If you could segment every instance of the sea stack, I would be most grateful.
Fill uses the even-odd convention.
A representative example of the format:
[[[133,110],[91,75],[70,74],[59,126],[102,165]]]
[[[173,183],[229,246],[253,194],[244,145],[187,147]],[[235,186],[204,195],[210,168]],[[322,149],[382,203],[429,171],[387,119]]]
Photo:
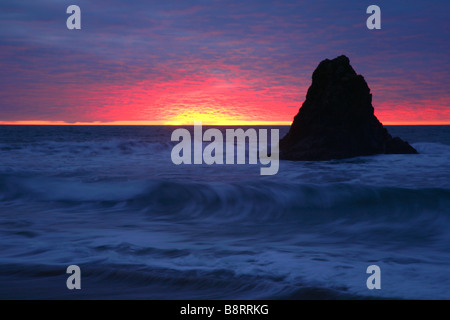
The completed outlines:
[[[352,67],[348,58],[343,55],[331,60],[327,59],[321,62],[313,73],[312,78],[312,83],[307,93],[306,99],[295,117],[290,129],[286,136],[280,140],[280,158],[287,160],[324,160],[339,159],[378,154],[417,154],[416,150],[406,142],[397,137],[393,138],[374,115],[374,109],[372,105],[372,94],[363,76],[357,74]]]

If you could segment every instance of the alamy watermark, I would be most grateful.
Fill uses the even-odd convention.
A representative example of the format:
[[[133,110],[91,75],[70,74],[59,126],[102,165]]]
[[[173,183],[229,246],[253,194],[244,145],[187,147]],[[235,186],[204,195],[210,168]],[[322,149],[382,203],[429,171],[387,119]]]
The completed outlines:
[[[81,10],[79,6],[75,5],[69,5],[71,6],[67,7],[66,13],[71,15],[67,18],[66,23],[67,29],[72,30],[80,30],[81,28]]]
[[[201,121],[194,121],[194,131],[193,143],[190,131],[184,128],[179,128],[173,131],[171,136],[171,140],[180,142],[174,146],[171,153],[172,162],[177,165],[184,164],[188,165],[193,164],[205,164],[209,165],[216,164],[246,164],[247,142],[248,140],[248,164],[258,164],[258,157],[260,164],[264,166],[260,168],[260,175],[274,175],[278,172],[279,166],[279,129],[270,129],[270,136],[271,140],[269,153],[268,134],[268,129],[260,129],[248,128],[245,132],[242,128],[230,129],[225,129],[225,154],[224,151],[224,139],[222,131],[216,128],[210,128],[203,132]],[[204,149],[203,142],[210,142]]]
[[[369,30],[377,29],[381,29],[381,10],[379,6],[375,5],[371,5],[367,8],[366,13],[368,14],[372,14],[367,18],[366,25]]]
[[[69,290],[71,290],[75,289],[80,290],[81,288],[81,270],[79,266],[77,265],[70,265],[69,267],[68,265],[66,272],[67,274],[71,274],[66,281],[66,285]]]
[[[66,13],[71,15],[67,19],[66,23],[67,29],[72,30],[81,30],[81,8],[77,5],[71,5],[67,7]],[[366,13],[371,15],[367,18],[366,25],[369,30],[377,29],[381,29],[381,10],[379,6],[375,5],[371,5],[366,9]]]
[[[371,275],[367,278],[366,285],[369,290],[377,289],[381,289],[381,270],[379,266],[377,265],[371,265],[367,267],[366,273]]]

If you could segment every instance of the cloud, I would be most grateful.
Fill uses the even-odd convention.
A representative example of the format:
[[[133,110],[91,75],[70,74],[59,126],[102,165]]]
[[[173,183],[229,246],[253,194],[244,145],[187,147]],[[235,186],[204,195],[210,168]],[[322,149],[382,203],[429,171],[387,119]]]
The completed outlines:
[[[290,121],[304,99],[314,69],[321,60],[344,54],[348,55],[357,72],[364,75],[374,95],[374,105],[381,118],[403,120],[407,118],[417,118],[450,117],[446,111],[450,99],[447,87],[449,77],[447,69],[450,47],[444,30],[448,29],[448,2],[438,1],[431,3],[410,0],[407,5],[396,4],[391,1],[378,1],[382,11],[382,30],[370,31],[365,27],[366,9],[360,1],[317,1],[307,4],[302,1],[149,1],[77,0],[82,12],[82,30],[70,31],[65,27],[66,9],[71,1],[47,0],[39,1],[25,0],[19,1],[5,0],[0,3],[0,88],[0,120],[111,121],[118,120],[161,120],[201,108],[227,112],[235,118]]]

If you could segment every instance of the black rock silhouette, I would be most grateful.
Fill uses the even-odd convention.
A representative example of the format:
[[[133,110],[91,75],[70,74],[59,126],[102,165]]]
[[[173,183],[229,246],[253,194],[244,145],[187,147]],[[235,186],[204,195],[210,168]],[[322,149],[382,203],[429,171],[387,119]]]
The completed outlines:
[[[307,93],[306,99],[296,116],[287,135],[280,140],[280,158],[287,160],[327,160],[386,153],[391,154],[417,154],[416,150],[407,143],[399,138],[393,138],[374,115],[374,109],[372,105],[372,94],[363,76],[357,74],[352,67],[348,58],[342,55],[332,60],[327,59],[321,62],[312,75],[312,83]]]

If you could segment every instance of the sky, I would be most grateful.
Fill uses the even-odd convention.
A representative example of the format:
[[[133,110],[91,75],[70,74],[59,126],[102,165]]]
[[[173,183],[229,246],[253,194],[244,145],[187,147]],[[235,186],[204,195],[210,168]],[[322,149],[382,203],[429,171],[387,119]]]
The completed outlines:
[[[450,124],[449,59],[450,55],[449,30],[450,1],[403,1],[321,0],[309,1],[181,0],[124,1],[114,0],[1,0],[0,5],[0,124],[20,123],[27,124],[193,124],[194,120],[201,120],[206,124],[290,124],[304,101],[313,71],[321,61],[346,54],[357,74],[363,75],[371,89],[376,117],[385,124]],[[81,8],[81,30],[67,30],[67,7],[73,3]],[[381,8],[381,30],[368,30],[366,8],[374,3]]]

